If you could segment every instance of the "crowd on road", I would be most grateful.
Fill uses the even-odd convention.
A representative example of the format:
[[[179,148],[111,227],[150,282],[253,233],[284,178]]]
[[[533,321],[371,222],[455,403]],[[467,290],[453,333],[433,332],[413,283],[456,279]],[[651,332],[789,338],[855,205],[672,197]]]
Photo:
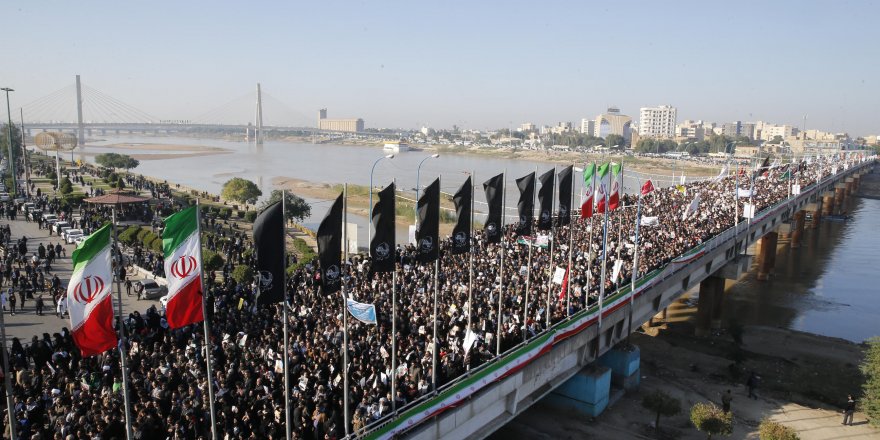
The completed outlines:
[[[602,215],[548,231],[555,244],[552,255],[544,247],[534,247],[529,268],[528,245],[519,244],[513,225],[504,228],[506,238],[499,244],[487,244],[481,232],[474,233],[472,254],[453,255],[442,251],[438,281],[437,344],[433,344],[434,264],[419,264],[412,246],[397,247],[397,317],[392,317],[392,273],[371,274],[369,256],[352,255],[344,266],[345,292],[361,302],[376,304],[378,325],[369,325],[349,319],[350,401],[352,428],[357,432],[497,356],[498,338],[502,352],[543,331],[548,325],[559,321],[597,301],[603,260],[607,266],[604,293],[609,294],[632,274],[636,217],[634,196],[624,196],[623,207],[609,213],[606,258],[602,259]],[[237,265],[253,265],[252,244],[244,234],[209,224],[202,227],[215,233],[203,245],[225,256],[224,277],[209,277],[206,297],[211,327],[211,348],[204,348],[201,325],[170,331],[159,308],[131,313],[123,321],[127,335],[134,438],[210,439],[207,388],[213,386],[216,397],[216,426],[224,439],[284,438],[285,430],[283,370],[282,304],[256,307],[256,286],[227,276]],[[16,427],[22,439],[121,439],[126,435],[119,351],[82,359],[67,328],[52,335],[35,336],[27,347],[13,339],[10,357]],[[291,271],[287,281],[291,349],[289,358],[293,439],[332,439],[344,436],[344,397],[342,369],[343,327],[342,302],[338,294],[323,294],[320,273],[314,262]],[[639,274],[650,271],[743,220],[743,204],[749,200],[760,210],[787,198],[791,182],[805,188],[832,170],[826,159],[800,165],[792,180],[781,180],[782,169],[771,169],[753,179],[751,170],[677,188],[658,189],[643,198],[642,216],[658,217],[656,224],[639,230]],[[569,234],[574,234],[569,298],[550,280],[554,267],[567,267]],[[7,248],[5,280],[28,252],[11,253],[17,239],[0,231]],[[109,219],[107,210],[79,211],[93,229]],[[45,211],[72,214],[46,195],[40,195]],[[396,318],[397,370],[391,368],[392,318]],[[214,375],[208,378],[203,363],[206,353],[213,357]],[[736,188],[754,190],[751,198],[736,198]],[[617,280],[610,279],[617,259],[624,261]],[[698,193],[701,201],[694,211],[684,215]],[[396,394],[391,393],[392,375],[397,378]],[[476,338],[466,338],[469,321]],[[434,352],[438,358],[436,375],[432,369]],[[472,272],[474,290],[468,292]]]

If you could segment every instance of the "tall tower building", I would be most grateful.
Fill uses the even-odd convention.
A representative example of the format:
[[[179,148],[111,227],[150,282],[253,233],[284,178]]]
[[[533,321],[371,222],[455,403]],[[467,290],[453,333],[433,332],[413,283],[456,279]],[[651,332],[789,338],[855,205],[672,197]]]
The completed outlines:
[[[656,107],[644,107],[640,109],[639,124],[639,135],[644,137],[659,138],[673,138],[675,135],[675,130],[677,115],[677,108],[666,105],[661,105]]]

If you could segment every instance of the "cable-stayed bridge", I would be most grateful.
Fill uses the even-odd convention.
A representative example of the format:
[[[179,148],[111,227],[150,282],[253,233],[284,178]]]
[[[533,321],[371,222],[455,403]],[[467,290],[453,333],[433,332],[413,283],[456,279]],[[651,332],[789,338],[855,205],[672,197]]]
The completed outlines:
[[[240,133],[261,144],[265,129],[298,130],[313,130],[314,124],[312,119],[262,90],[258,82],[255,91],[248,92],[192,118],[180,119],[170,119],[158,117],[83,83],[78,74],[74,83],[24,105],[20,109],[24,123],[24,131],[29,136],[41,131],[56,130],[76,134],[80,144],[84,144],[86,136],[128,133],[169,133],[200,130]]]

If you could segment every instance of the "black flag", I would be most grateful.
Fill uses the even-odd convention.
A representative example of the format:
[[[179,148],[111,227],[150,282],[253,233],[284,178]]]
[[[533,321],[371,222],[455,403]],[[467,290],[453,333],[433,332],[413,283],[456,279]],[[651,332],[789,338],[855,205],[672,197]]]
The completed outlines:
[[[282,203],[280,201],[271,205],[258,215],[253,225],[253,233],[257,262],[257,276],[259,284],[259,291],[257,299],[258,304],[265,304],[284,301],[285,255],[285,246],[284,227]]]
[[[541,183],[541,187],[538,193],[539,206],[540,206],[539,212],[538,229],[541,230],[549,230],[552,226],[552,208],[555,178],[555,169],[550,169],[539,177]]]
[[[568,166],[559,172],[558,179],[559,179],[558,210],[559,219],[557,224],[560,226],[564,226],[569,224],[571,216],[571,203],[573,186],[572,176],[573,166]]]
[[[520,193],[519,201],[517,206],[518,208],[519,221],[517,227],[517,235],[531,235],[534,212],[535,173],[531,173],[516,180]]]
[[[501,242],[502,232],[501,228],[503,211],[504,175],[503,173],[493,177],[485,182],[483,185],[488,206],[488,211],[487,220],[484,228],[486,239],[488,243],[497,243]]]
[[[456,254],[467,253],[470,249],[471,221],[471,217],[473,189],[471,178],[469,176],[452,198],[456,209],[457,221],[452,234],[452,246],[451,253]]]
[[[390,272],[394,270],[395,256],[395,187],[392,183],[378,193],[379,199],[372,212],[372,223],[375,230],[370,245],[370,254],[372,261],[371,272]]]
[[[416,233],[416,239],[418,254],[418,260],[423,263],[433,262],[439,258],[439,225],[440,191],[440,179],[438,178],[427,187],[417,203],[418,221],[419,224]]]
[[[337,292],[341,286],[341,262],[343,210],[343,194],[340,194],[323,219],[317,231],[317,241],[323,290],[325,294]]]

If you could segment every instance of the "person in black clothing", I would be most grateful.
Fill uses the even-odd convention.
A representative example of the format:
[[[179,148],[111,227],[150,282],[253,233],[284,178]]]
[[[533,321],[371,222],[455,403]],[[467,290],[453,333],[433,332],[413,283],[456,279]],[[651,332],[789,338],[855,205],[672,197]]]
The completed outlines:
[[[852,425],[853,418],[855,409],[855,403],[854,399],[852,395],[848,395],[848,400],[845,407],[844,412],[844,416],[843,425]]]
[[[760,377],[753,371],[750,375],[747,381],[746,385],[748,389],[748,397],[757,400],[757,396],[754,391],[757,388]]]

